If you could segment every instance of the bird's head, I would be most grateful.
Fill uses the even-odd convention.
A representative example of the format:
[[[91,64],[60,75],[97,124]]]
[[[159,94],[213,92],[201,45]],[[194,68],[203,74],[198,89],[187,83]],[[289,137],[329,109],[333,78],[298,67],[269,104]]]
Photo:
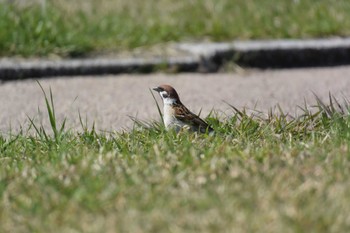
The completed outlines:
[[[178,94],[175,89],[172,86],[164,84],[157,87],[153,88],[154,91],[158,92],[162,99],[164,104],[169,104],[180,103],[180,100]]]

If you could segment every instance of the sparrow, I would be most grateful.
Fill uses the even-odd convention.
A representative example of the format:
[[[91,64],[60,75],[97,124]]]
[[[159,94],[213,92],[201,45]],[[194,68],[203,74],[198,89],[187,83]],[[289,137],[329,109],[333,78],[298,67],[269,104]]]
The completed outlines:
[[[153,88],[154,91],[158,92],[163,101],[163,119],[166,129],[174,128],[177,133],[182,129],[188,129],[191,131],[196,132],[207,133],[205,132],[212,133],[213,129],[203,120],[197,115],[193,113],[187,108],[181,102],[178,94],[174,88],[169,85],[164,84],[157,87]]]

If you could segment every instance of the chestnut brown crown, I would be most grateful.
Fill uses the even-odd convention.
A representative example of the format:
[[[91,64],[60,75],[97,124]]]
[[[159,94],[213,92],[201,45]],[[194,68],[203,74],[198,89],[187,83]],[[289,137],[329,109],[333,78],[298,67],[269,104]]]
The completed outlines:
[[[178,94],[175,89],[171,86],[166,84],[163,84],[155,88],[153,88],[153,90],[159,92],[163,99],[168,98],[174,99],[178,101],[180,101],[179,95]]]

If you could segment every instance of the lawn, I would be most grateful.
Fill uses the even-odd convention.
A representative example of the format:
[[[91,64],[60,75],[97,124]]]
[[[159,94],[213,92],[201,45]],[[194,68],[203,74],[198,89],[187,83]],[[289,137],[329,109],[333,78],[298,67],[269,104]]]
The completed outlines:
[[[32,133],[28,133],[24,127],[22,132],[11,135],[0,135],[0,232],[198,232],[348,232],[350,228],[350,153],[349,149],[350,129],[350,118],[348,114],[348,104],[338,104],[333,98],[329,106],[315,98],[316,109],[305,109],[304,114],[296,118],[284,115],[282,111],[264,116],[258,112],[251,115],[232,106],[232,115],[223,120],[213,113],[206,118],[217,132],[214,136],[193,134],[185,131],[178,134],[171,131],[167,132],[159,122],[135,122],[135,126],[130,131],[105,133],[96,132],[93,126],[87,126],[82,120],[82,129],[78,132],[65,128],[64,122],[56,122],[53,101],[46,97],[51,129],[44,129],[39,125],[31,124]]]
[[[63,0],[16,0],[10,1],[0,0],[0,56],[17,56],[34,57],[41,56],[82,57],[92,53],[115,53],[140,47],[145,47],[177,41],[223,41],[270,38],[305,38],[339,36],[348,36],[350,32],[350,2],[346,0],[282,0],[278,1],[244,0],[183,0],[179,1],[165,0],[135,0],[131,1],[123,0],[77,0],[73,1]]]

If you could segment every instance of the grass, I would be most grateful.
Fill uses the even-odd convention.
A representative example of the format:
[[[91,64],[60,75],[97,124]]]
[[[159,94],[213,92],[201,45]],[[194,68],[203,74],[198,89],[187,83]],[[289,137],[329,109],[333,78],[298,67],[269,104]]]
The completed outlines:
[[[235,0],[192,0],[188,1],[154,0],[147,1],[137,0],[132,1],[120,0],[115,1],[107,0],[96,1],[92,0],[78,0],[74,1],[62,0],[40,0],[23,1],[19,0],[11,1],[0,0],[0,56],[57,56],[70,57],[85,56],[90,53],[117,52],[139,47],[145,47],[168,42],[190,40],[194,41],[207,40],[216,41],[240,39],[275,38],[301,38],[339,36],[348,36],[350,25],[350,2],[346,0],[289,0],[271,1],[249,0],[245,1]]]
[[[32,122],[31,127],[38,129],[32,134],[23,132],[13,135],[0,135],[0,232],[239,232],[348,232],[350,228],[350,185],[350,154],[349,150],[350,130],[350,118],[348,112],[348,102],[341,103],[331,96],[329,105],[316,97],[315,109],[303,108],[304,114],[296,118],[288,117],[281,109],[278,113],[271,112],[265,117],[257,111],[253,116],[232,106],[232,115],[222,122],[213,113],[207,118],[217,133],[213,136],[192,134],[187,132],[176,133],[165,131],[163,126],[156,122],[143,123],[136,120],[134,129],[125,132],[101,133],[83,123],[81,132],[75,132],[65,128],[63,122],[59,131],[55,116],[53,98],[50,90],[50,96],[44,95],[51,124],[52,132]]]

